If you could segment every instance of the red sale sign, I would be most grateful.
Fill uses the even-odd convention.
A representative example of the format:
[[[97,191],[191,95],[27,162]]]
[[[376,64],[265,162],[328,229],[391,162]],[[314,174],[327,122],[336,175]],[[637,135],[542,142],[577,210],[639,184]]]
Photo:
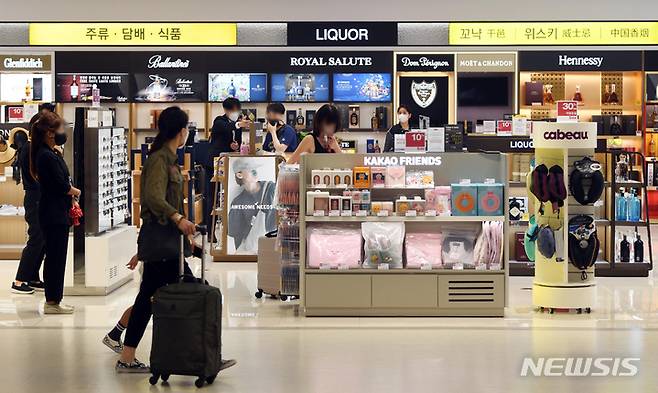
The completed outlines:
[[[557,101],[557,122],[578,122],[578,102],[570,100],[568,101]]]
[[[501,120],[497,121],[497,135],[502,136],[511,136],[512,134],[512,121],[506,120]]]
[[[7,122],[23,122],[24,120],[24,113],[23,106],[8,106],[7,109]]]
[[[426,152],[426,137],[425,132],[421,131],[410,131],[405,134],[405,138],[406,144],[405,152]]]

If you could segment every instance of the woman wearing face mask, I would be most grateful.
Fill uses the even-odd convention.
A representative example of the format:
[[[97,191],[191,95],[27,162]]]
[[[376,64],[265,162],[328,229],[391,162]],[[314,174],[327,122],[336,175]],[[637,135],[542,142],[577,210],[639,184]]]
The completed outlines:
[[[386,135],[385,145],[384,148],[384,152],[390,152],[394,151],[394,143],[396,134],[403,134],[410,130],[409,122],[412,116],[410,111],[407,105],[401,104],[397,111],[398,124],[397,124],[390,128]]]
[[[151,251],[159,246],[158,242],[178,242],[181,234],[189,236],[195,233],[195,225],[184,216],[183,201],[183,178],[178,164],[177,149],[184,145],[188,137],[188,115],[178,107],[169,107],[160,114],[158,121],[159,132],[155,138],[141,172],[141,217],[143,222],[138,239],[139,251]],[[116,371],[122,373],[149,373],[149,367],[135,358],[135,351],[144,333],[152,314],[151,305],[151,298],[160,287],[177,282],[179,278],[179,254],[170,259],[160,260],[144,260],[142,281],[130,314],[123,349],[115,367]],[[236,361],[223,361],[222,369],[232,366]],[[186,275],[193,275],[186,262],[183,269]],[[186,249],[186,255],[190,254],[190,250]]]
[[[57,114],[50,112],[44,112],[34,123],[31,130],[32,140],[30,147],[30,174],[39,183],[41,191],[38,213],[42,232],[45,239],[45,252],[44,271],[45,295],[44,314],[71,314],[74,310],[72,306],[61,304],[69,237],[70,221],[70,210],[73,205],[77,204],[81,191],[71,185],[71,180],[68,168],[58,148],[66,143],[67,137],[63,127],[63,121]]]
[[[315,114],[313,125],[313,131],[311,135],[307,135],[301,142],[293,154],[288,161],[290,163],[299,163],[301,154],[306,153],[342,153],[342,152],[334,134],[341,128],[339,112],[336,107],[330,104],[324,104]]]

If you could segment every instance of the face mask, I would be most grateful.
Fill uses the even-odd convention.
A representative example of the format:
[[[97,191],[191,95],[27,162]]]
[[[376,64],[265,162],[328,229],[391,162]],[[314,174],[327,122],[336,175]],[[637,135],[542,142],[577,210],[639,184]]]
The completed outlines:
[[[54,137],[54,139],[55,145],[60,146],[64,145],[67,141],[67,134],[65,133],[60,133],[62,134],[56,133]]]
[[[231,121],[236,122],[238,120],[240,113],[241,112],[232,112],[228,114],[228,117]]]
[[[408,121],[409,119],[409,115],[405,114],[399,114],[398,117],[398,119],[400,123],[404,123]]]

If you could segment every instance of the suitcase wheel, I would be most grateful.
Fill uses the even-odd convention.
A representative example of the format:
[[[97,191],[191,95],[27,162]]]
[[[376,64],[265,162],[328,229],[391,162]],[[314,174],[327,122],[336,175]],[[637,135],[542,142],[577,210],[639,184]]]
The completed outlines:
[[[211,376],[207,378],[206,379],[207,384],[211,385],[211,383],[212,385],[217,376],[217,374],[213,376]]]
[[[160,376],[159,374],[154,374],[149,378],[149,382],[152,386],[153,385],[157,384],[158,380],[159,380]]]
[[[281,301],[286,301],[288,299],[287,295],[282,295],[280,291],[279,293],[279,297]]]
[[[161,375],[161,379],[163,382],[167,382],[169,378],[170,375],[168,374],[163,374]]]
[[[258,290],[255,294],[255,297],[259,299],[262,298],[263,294],[263,290],[259,289]]]
[[[199,378],[195,380],[195,386],[198,388],[200,388],[204,386],[205,381],[204,377],[199,377]]]

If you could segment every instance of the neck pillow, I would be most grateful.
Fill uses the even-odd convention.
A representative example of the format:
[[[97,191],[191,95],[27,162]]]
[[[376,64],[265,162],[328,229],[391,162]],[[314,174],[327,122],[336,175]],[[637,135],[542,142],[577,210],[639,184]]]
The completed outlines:
[[[583,280],[587,279],[587,274],[585,270],[590,267],[595,263],[600,247],[600,242],[598,238],[593,218],[585,215],[578,215],[573,217],[569,221],[569,243],[568,245],[569,259],[574,266],[582,271],[581,278]]]
[[[574,162],[574,170],[571,172],[569,182],[570,191],[575,200],[582,205],[586,205],[598,201],[604,190],[604,177],[601,171],[601,163],[592,160],[588,157],[585,157],[581,160]]]

